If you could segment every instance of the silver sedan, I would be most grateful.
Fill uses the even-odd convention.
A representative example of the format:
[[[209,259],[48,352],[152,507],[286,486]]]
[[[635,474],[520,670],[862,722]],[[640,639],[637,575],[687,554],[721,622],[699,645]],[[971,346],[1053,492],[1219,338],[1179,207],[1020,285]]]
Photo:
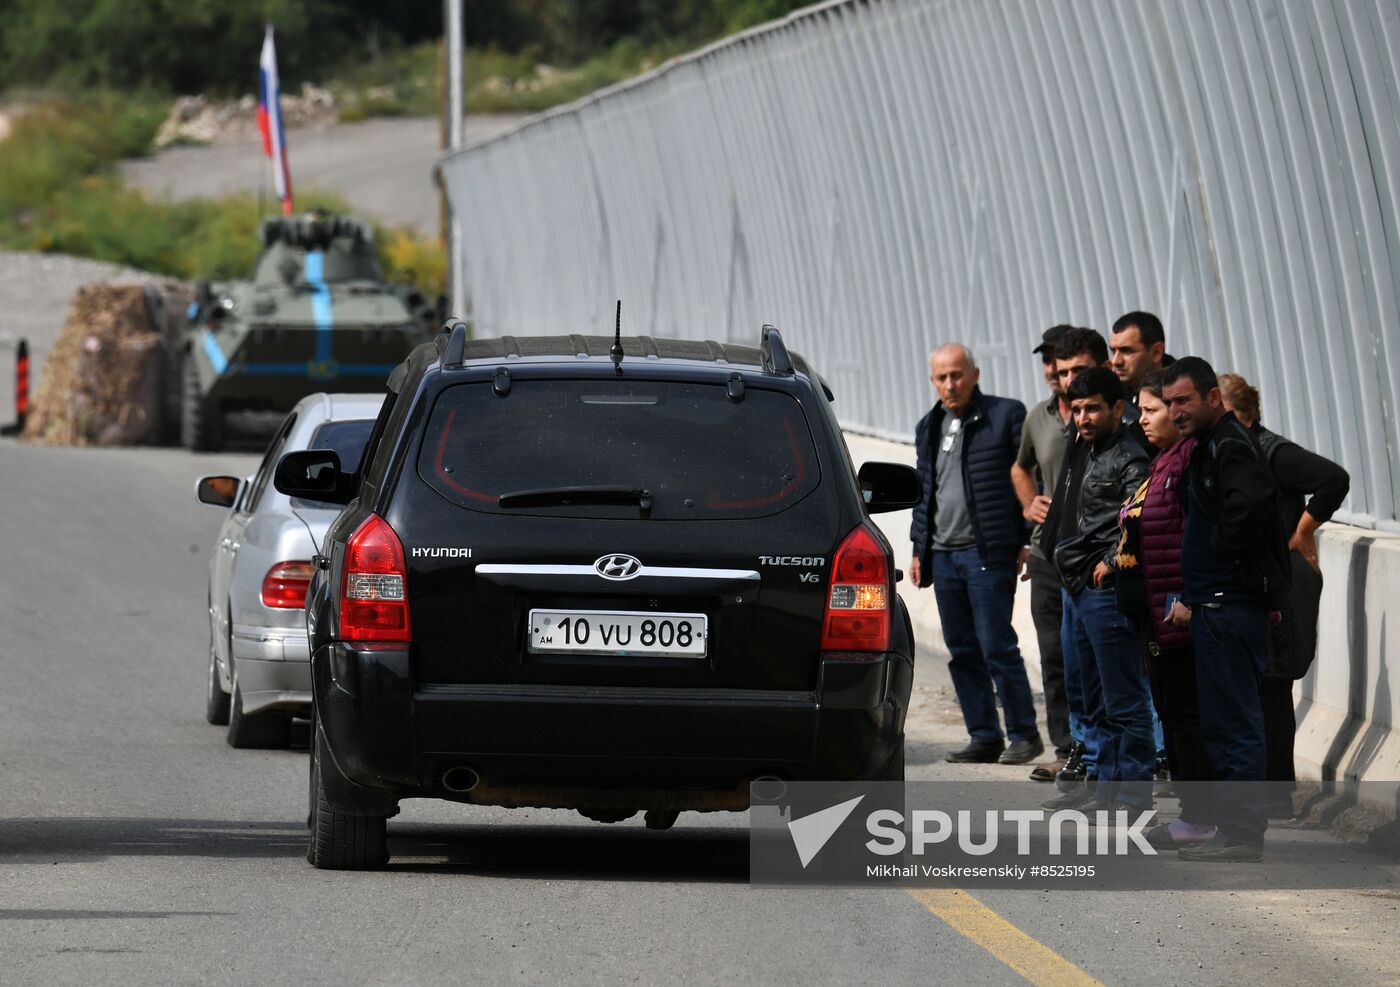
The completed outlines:
[[[292,498],[278,492],[271,481],[277,462],[285,453],[309,449],[334,449],[347,473],[356,469],[383,401],[382,395],[318,393],[302,399],[287,416],[270,443],[256,473],[249,477],[209,476],[199,479],[196,490],[199,502],[228,510],[218,533],[209,564],[208,603],[210,634],[205,718],[212,724],[227,725],[227,742],[234,747],[283,747],[289,743],[292,716],[307,711],[311,703],[309,658],[304,609],[306,591],[314,570],[312,561],[340,507]]]

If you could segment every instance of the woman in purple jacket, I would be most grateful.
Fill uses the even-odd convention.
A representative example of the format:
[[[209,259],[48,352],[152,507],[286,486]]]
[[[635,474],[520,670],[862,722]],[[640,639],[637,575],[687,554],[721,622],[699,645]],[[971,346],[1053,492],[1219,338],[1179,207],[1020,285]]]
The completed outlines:
[[[1181,551],[1186,511],[1179,491],[1196,440],[1183,438],[1171,421],[1163,397],[1160,371],[1144,380],[1139,398],[1140,423],[1147,439],[1158,451],[1147,480],[1125,504],[1120,513],[1121,538],[1117,563],[1119,575],[1137,570],[1141,579],[1123,581],[1139,587],[1136,603],[1124,605],[1143,627],[1147,666],[1155,704],[1163,727],[1167,756],[1174,787],[1180,798],[1181,818],[1148,831],[1147,837],[1156,847],[1169,848],[1202,843],[1215,834],[1214,811],[1208,767],[1202,743],[1193,654],[1189,632],[1170,623],[1169,615],[1182,605]]]

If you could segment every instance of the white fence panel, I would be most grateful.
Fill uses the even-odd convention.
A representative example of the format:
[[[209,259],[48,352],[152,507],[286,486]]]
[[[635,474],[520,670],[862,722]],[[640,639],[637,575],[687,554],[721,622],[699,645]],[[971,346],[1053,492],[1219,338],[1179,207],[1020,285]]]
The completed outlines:
[[[1038,360],[1029,352],[1044,327],[1064,321],[1105,330],[1121,312],[1144,307],[1163,316],[1172,353],[1197,353],[1259,385],[1268,424],[1345,465],[1354,477],[1348,519],[1394,529],[1400,516],[1400,201],[1400,0],[1128,0],[1088,3],[1039,0],[843,0],[810,8],[668,64],[644,77],[534,118],[507,134],[443,157],[440,167],[466,234],[465,275],[477,334],[610,333],[614,299],[622,297],[627,332],[754,342],[762,322],[775,322],[832,382],[846,426],[904,440],[930,401],[924,358],[941,341],[964,340],[976,350],[987,389],[1033,402],[1043,396]]]

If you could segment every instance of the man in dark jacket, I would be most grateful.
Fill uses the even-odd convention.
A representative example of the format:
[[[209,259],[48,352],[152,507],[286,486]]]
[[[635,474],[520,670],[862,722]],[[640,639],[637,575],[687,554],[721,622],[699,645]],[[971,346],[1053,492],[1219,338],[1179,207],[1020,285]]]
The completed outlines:
[[[1218,831],[1211,841],[1178,851],[1183,859],[1209,861],[1261,860],[1266,821],[1263,793],[1266,770],[1266,742],[1260,683],[1268,664],[1271,611],[1290,585],[1291,575],[1275,480],[1252,434],[1224,407],[1214,368],[1201,358],[1185,357],[1166,370],[1162,391],[1179,431],[1198,440],[1186,477],[1187,517],[1181,556],[1188,616],[1176,617],[1177,624],[1189,621],[1195,654],[1203,740],[1209,765],[1221,789],[1217,793]]]
[[[1139,423],[1138,399],[1142,383],[1149,375],[1170,365],[1174,359],[1165,352],[1165,334],[1161,321],[1154,314],[1143,311],[1134,311],[1125,314],[1115,321],[1109,335],[1110,366],[1122,384],[1124,395],[1124,418],[1132,438],[1142,444],[1150,458],[1155,457],[1156,450],[1147,439]]]
[[[916,449],[923,496],[913,515],[911,579],[919,588],[933,584],[945,641],[951,656],[950,672],[971,740],[967,746],[946,756],[949,761],[1025,764],[1043,753],[1030,686],[1012,620],[1014,594],[1026,530],[1020,506],[1010,480],[1010,468],[1017,455],[1026,408],[1018,401],[983,394],[977,386],[981,374],[968,347],[949,343],[930,355],[931,378],[941,399],[916,425]],[[1004,735],[995,704],[1000,696],[1005,720]]]
[[[1250,431],[1278,485],[1283,531],[1287,533],[1293,584],[1278,623],[1272,627],[1269,669],[1260,684],[1266,736],[1268,792],[1266,809],[1270,818],[1291,818],[1294,814],[1292,793],[1295,789],[1294,746],[1296,723],[1292,686],[1308,672],[1316,654],[1319,607],[1323,584],[1316,540],[1317,527],[1331,519],[1350,491],[1350,476],[1343,467],[1264,427],[1260,419],[1259,391],[1237,374],[1222,374],[1219,378],[1224,406]]]
[[[1135,626],[1117,609],[1113,585],[1119,535],[1119,509],[1147,478],[1150,460],[1140,445],[1129,437],[1123,424],[1123,395],[1118,378],[1108,368],[1096,367],[1077,375],[1067,391],[1078,433],[1068,464],[1064,469],[1044,537],[1065,588],[1066,651],[1072,650],[1085,703],[1081,728],[1095,751],[1095,784],[1046,802],[1046,808],[1069,808],[1094,800],[1093,809],[1143,810],[1151,805],[1156,756],[1153,735],[1150,690],[1141,659],[1141,644]]]

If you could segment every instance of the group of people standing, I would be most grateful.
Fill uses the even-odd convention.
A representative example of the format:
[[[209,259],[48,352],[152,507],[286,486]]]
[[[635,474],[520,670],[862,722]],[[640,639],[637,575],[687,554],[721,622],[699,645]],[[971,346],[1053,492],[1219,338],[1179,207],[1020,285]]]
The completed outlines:
[[[1181,808],[1179,818],[1149,830],[1150,842],[1190,860],[1260,860],[1269,816],[1292,816],[1294,684],[1314,659],[1320,580],[1315,532],[1344,501],[1350,482],[1344,469],[1263,428],[1257,391],[1238,375],[1218,375],[1205,359],[1168,356],[1162,322],[1149,312],[1130,312],[1115,322],[1107,340],[1093,329],[1061,325],[1045,331],[1037,347],[1051,396],[1028,411],[1019,401],[983,393],[974,354],[963,344],[942,345],[930,356],[930,376],[939,400],[915,428],[923,498],[913,516],[911,580],[934,589],[953,682],[970,737],[969,745],[946,756],[952,762],[1032,763],[1044,754],[1031,687],[1011,619],[1016,583],[1028,580],[1044,685],[1047,730],[1056,755],[1030,775],[1059,789],[1043,808],[1138,814],[1154,804],[1154,782],[1164,761]]]

